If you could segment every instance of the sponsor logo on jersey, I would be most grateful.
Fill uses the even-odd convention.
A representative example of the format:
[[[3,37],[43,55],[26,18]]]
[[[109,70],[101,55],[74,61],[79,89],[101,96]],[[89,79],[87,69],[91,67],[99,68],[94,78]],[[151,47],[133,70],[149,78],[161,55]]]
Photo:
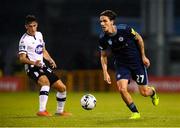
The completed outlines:
[[[32,51],[33,49],[33,47],[29,46],[27,46],[27,49]]]
[[[121,42],[125,40],[124,39],[123,37],[119,37],[119,41]]]
[[[42,54],[43,50],[43,46],[41,45],[37,45],[36,49],[35,47],[35,52],[38,54]]]

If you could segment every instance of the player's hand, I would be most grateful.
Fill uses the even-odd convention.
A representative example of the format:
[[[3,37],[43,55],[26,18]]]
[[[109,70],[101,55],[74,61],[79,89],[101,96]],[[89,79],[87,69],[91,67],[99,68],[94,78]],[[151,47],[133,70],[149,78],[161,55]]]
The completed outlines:
[[[109,72],[104,72],[104,80],[109,84],[111,84],[111,79],[109,74],[107,73]]]
[[[57,68],[57,66],[53,59],[52,58],[49,62],[51,67],[53,68]]]
[[[35,64],[34,65],[38,67],[42,67],[41,61],[39,60],[35,61]]]
[[[142,57],[143,63],[147,68],[150,66],[150,62],[148,58],[145,56]]]

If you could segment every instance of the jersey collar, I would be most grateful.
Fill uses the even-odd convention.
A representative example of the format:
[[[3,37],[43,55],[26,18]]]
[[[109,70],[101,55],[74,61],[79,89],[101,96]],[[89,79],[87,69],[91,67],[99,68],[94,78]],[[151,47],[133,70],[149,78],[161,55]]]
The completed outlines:
[[[26,32],[27,35],[33,37],[36,41],[36,39],[35,35],[31,35]]]
[[[115,32],[110,34],[108,34],[110,37],[111,35],[111,37],[116,35],[117,33],[117,28],[118,27],[114,26],[115,28]]]

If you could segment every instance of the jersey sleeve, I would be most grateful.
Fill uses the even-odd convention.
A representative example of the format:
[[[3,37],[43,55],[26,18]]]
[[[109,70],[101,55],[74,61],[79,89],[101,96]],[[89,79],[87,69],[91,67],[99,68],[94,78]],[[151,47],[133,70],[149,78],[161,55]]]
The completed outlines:
[[[102,50],[106,50],[108,46],[105,39],[103,39],[105,38],[101,36],[99,39],[99,49]]]
[[[24,53],[26,54],[27,50],[27,46],[25,42],[23,41],[25,40],[20,40],[19,45],[19,54]]]

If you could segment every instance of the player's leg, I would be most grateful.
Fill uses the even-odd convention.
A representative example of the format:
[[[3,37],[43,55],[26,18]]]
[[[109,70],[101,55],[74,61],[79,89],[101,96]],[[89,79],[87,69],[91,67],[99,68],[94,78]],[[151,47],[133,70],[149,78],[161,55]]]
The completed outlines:
[[[62,82],[61,80],[58,80],[51,86],[57,90],[56,98],[57,102],[57,108],[56,113],[63,113],[64,111],[64,107],[66,100],[66,87]]]
[[[154,87],[151,87],[152,91],[153,89],[153,94],[151,96],[152,102],[154,106],[157,106],[159,103],[159,98]]]
[[[145,97],[150,96],[151,96],[155,93],[152,89],[152,88],[147,85],[139,85],[138,89],[139,89],[140,94]]]
[[[71,113],[67,112],[64,111],[64,108],[66,100],[66,87],[61,80],[58,80],[52,84],[52,88],[53,86],[57,91],[56,97],[57,101],[57,106],[56,115],[64,116],[68,116],[73,115]]]
[[[39,112],[36,114],[39,116],[51,116],[46,110],[47,100],[48,102],[48,96],[50,88],[50,84],[48,78],[44,75],[43,75],[39,77],[38,82],[38,83],[41,87],[39,94]]]
[[[56,115],[67,116],[71,115],[73,114],[64,111],[64,108],[66,100],[66,87],[63,83],[58,77],[57,75],[53,73],[53,72],[50,68],[46,67],[44,67],[44,69],[45,73],[48,78],[50,82],[50,85],[57,90],[56,98],[57,102],[57,106]]]
[[[39,112],[36,114],[39,116],[50,116],[50,115],[46,110],[46,105],[48,100],[48,96],[50,88],[50,84],[48,78],[45,76],[42,68],[34,67],[36,66],[31,66],[29,65],[28,67],[27,74],[30,78],[36,81],[36,83],[38,83],[39,84],[41,88],[40,87],[39,98]]]
[[[151,87],[147,85],[141,85],[140,87],[139,85],[139,90],[141,94],[142,95],[146,97],[149,96],[151,97],[153,105],[156,106],[159,104],[159,97],[158,97],[154,87]]]
[[[140,118],[140,114],[137,109],[135,104],[134,103],[132,98],[127,89],[128,84],[128,80],[126,79],[120,79],[122,80],[118,80],[117,83],[118,89],[120,93],[123,100],[131,111],[132,113],[131,117],[128,119],[136,119]]]
[[[147,96],[151,96],[152,101],[153,105],[157,106],[159,102],[159,97],[158,97],[154,88],[155,87],[151,87],[147,85],[148,81],[148,79],[147,72],[145,67],[141,67],[143,68],[139,68],[135,70],[134,71],[132,77],[133,75],[133,78],[139,86],[139,91],[141,95],[147,97]]]
[[[130,118],[131,119],[136,119],[140,118],[140,114],[137,109],[135,104],[134,103],[132,98],[127,88],[128,88],[128,84],[131,77],[131,73],[129,69],[129,68],[126,67],[122,65],[117,65],[115,66],[116,70],[116,75],[117,85],[118,91],[119,91],[124,102],[126,103],[127,107],[131,110],[132,114]]]

